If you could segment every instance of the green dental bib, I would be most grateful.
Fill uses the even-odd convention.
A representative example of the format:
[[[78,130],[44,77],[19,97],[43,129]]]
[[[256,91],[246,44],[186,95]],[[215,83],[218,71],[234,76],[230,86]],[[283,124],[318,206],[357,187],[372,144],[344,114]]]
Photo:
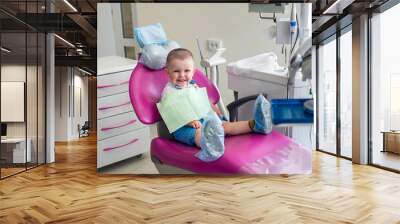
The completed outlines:
[[[206,116],[212,109],[208,97],[207,93],[206,88],[185,88],[178,91],[174,91],[169,93],[163,97],[161,102],[157,103],[157,107],[161,116],[167,127],[170,132],[171,133],[182,127],[190,122],[194,120],[198,120]]]

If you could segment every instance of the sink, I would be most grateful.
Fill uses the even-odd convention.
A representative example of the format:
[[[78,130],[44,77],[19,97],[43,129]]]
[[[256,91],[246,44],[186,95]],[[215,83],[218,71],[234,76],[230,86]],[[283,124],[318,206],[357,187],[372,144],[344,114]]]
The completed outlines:
[[[269,52],[240,60],[227,65],[227,71],[229,75],[233,75],[245,77],[247,78],[260,80],[282,85],[286,85],[288,81],[288,72],[287,68],[282,67],[277,64],[276,60],[276,56],[273,52]]]

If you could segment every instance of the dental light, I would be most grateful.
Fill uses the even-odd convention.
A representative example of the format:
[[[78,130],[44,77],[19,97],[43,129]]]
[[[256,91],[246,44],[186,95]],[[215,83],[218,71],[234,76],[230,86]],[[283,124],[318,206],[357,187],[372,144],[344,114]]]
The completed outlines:
[[[73,48],[76,48],[75,45],[74,45],[70,42],[60,36],[56,34],[54,34],[55,36],[56,37],[65,43]]]
[[[327,8],[322,14],[326,15],[327,14],[342,14],[344,9],[355,1],[356,0],[337,0]]]
[[[78,12],[78,10],[67,0],[63,0],[65,4],[67,4],[74,12]]]
[[[81,67],[77,67],[79,71],[80,71],[90,76],[92,76],[92,73],[89,72],[85,70],[80,68]]]
[[[6,48],[2,47],[1,46],[1,51],[3,51],[7,53],[10,53],[12,51]]]

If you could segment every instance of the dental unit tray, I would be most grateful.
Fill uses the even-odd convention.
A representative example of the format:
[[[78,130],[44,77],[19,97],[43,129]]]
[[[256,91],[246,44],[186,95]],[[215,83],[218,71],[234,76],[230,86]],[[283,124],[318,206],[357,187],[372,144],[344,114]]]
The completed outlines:
[[[313,112],[307,109],[304,104],[311,99],[272,99],[271,102],[272,121],[274,125],[285,124],[313,124]]]

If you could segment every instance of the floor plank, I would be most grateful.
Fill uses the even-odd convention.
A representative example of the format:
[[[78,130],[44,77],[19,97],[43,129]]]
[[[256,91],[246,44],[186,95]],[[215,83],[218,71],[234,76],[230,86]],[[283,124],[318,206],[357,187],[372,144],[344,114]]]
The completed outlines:
[[[369,166],[354,165],[349,161],[318,152],[313,152],[313,171],[312,175],[232,176],[221,177],[211,176],[188,176],[102,175],[96,172],[96,140],[94,136],[65,144],[58,143],[56,147],[56,163],[42,166],[0,181],[0,223],[180,223],[400,223],[400,175]]]

